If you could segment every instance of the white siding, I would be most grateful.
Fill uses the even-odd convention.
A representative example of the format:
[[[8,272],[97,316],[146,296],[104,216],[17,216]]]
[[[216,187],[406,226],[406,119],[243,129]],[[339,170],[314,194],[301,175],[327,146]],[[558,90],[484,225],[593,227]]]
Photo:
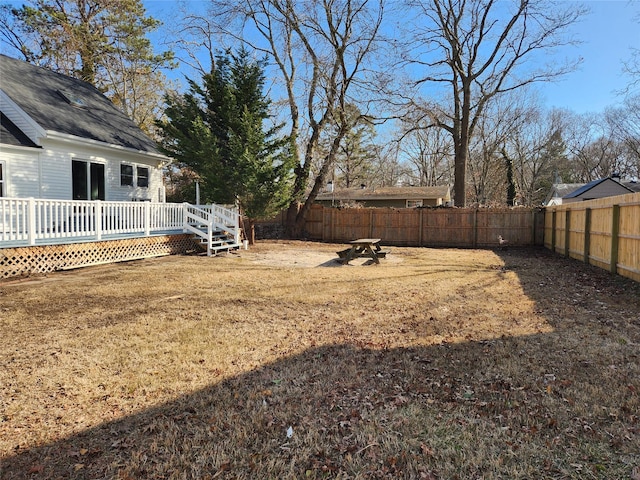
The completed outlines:
[[[69,153],[54,149],[48,148],[41,154],[41,194],[40,198],[51,199],[68,200],[72,199],[71,157]]]
[[[14,149],[4,145],[0,151],[0,159],[4,164],[4,196],[9,197],[20,197],[25,198],[32,197],[37,198],[40,194],[39,190],[38,155],[38,151],[29,152],[24,149]]]
[[[162,170],[157,167],[157,159],[134,153],[118,149],[105,149],[86,144],[70,144],[66,142],[60,142],[46,141],[46,159],[42,163],[42,198],[61,199],[72,199],[72,189],[71,164],[73,159],[105,164],[105,197],[107,201],[158,200],[158,190],[162,185]],[[120,177],[120,166],[124,163],[133,166],[135,175],[137,166],[149,167],[150,172],[148,189],[135,186],[136,180],[134,176],[134,186],[121,186]]]
[[[32,149],[33,153],[26,148],[2,145],[0,149],[0,159],[5,165],[5,176],[4,195],[8,197],[26,198],[30,197],[63,200],[71,200],[73,191],[72,172],[72,159],[105,164],[105,201],[124,201],[141,200],[162,201],[163,199],[159,194],[163,189],[162,169],[157,167],[158,162],[156,158],[117,149],[100,148],[73,142],[59,142],[43,139],[43,149]],[[123,162],[134,168],[134,186],[120,186],[120,166]],[[149,187],[137,187],[137,167],[149,167]]]

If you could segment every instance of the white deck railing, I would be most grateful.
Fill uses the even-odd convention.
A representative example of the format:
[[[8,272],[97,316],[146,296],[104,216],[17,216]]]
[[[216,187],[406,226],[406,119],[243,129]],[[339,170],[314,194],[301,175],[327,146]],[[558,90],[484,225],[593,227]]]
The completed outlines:
[[[37,199],[0,198],[0,248],[22,246],[54,244],[149,236],[170,233],[187,232],[190,226],[200,227],[191,218],[194,211],[203,211],[215,228],[222,228],[238,237],[239,233],[239,215],[237,210],[216,205],[196,206],[185,204],[138,202],[77,201]]]

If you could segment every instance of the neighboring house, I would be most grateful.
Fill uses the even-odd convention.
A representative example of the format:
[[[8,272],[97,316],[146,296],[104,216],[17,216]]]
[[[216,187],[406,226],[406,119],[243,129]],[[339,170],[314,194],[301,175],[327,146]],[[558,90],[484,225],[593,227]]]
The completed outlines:
[[[562,203],[564,204],[596,199],[601,198],[626,194],[633,193],[633,190],[624,185],[615,179],[610,177],[602,179],[596,180],[586,184],[562,197]]]
[[[336,189],[335,191],[322,193],[316,197],[316,202],[325,206],[334,206],[358,204],[367,207],[385,207],[404,208],[434,206],[444,205],[451,201],[450,188],[446,186],[437,186],[433,187],[393,187]]]
[[[155,143],[93,86],[85,82],[0,54],[0,196],[20,198],[32,197],[59,200],[159,201],[165,198],[161,168],[170,162],[169,158],[159,153]]]
[[[553,184],[551,190],[546,199],[544,203],[545,206],[562,205],[562,198],[572,192],[585,185],[584,183],[557,183]]]
[[[640,183],[636,181],[626,181],[621,183],[623,184],[623,185],[635,192],[640,192]]]

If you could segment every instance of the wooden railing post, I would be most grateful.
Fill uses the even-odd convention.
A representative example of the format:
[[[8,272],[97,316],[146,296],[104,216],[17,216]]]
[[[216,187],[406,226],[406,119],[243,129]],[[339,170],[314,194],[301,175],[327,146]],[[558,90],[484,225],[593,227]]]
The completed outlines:
[[[185,202],[181,205],[183,205],[182,211],[183,227],[183,232],[186,233],[188,232],[187,226],[188,224],[188,213],[189,203]]]
[[[31,197],[32,198],[28,198],[28,206],[27,213],[28,211],[28,216],[26,224],[28,230],[27,233],[28,241],[29,245],[35,245],[36,241],[36,208],[35,199]]]
[[[144,226],[144,234],[147,238],[148,237],[150,236],[151,214],[151,203],[149,202],[144,202],[143,205],[144,205],[143,210],[144,220],[143,218]]]
[[[100,200],[96,200],[94,203],[94,221],[96,237],[96,240],[99,241],[102,239],[102,206]]]
[[[617,273],[617,267],[619,248],[619,241],[620,205],[613,205],[612,216],[611,248],[610,269],[611,273]]]

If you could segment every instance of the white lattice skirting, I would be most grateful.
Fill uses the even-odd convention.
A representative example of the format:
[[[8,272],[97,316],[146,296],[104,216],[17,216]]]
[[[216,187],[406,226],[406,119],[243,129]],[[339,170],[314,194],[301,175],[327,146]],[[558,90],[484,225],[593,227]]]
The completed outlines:
[[[182,254],[201,250],[197,243],[193,241],[192,236],[179,234],[138,238],[72,244],[39,246],[0,249],[0,279],[19,276],[44,273],[101,264],[112,263],[167,255]]]

